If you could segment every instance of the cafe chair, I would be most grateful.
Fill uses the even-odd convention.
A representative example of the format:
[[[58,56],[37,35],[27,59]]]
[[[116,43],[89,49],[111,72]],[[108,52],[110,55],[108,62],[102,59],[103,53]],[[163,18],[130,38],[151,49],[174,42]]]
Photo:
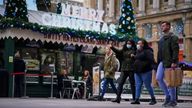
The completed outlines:
[[[78,99],[79,99],[80,91],[79,93],[79,88],[78,87],[74,87],[73,82],[72,80],[68,79],[63,79],[63,98],[66,94],[67,96],[67,98],[71,98],[74,99],[75,95],[77,98]],[[71,96],[72,94],[72,97]]]

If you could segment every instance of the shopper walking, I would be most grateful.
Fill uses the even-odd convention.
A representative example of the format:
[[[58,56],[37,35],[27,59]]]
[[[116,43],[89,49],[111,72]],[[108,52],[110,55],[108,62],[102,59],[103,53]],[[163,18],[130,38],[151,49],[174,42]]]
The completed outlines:
[[[151,101],[150,101],[149,105],[153,105],[156,104],[156,100],[155,98],[153,89],[151,85],[152,79],[152,70],[154,66],[154,60],[153,51],[148,45],[147,41],[143,39],[139,41],[138,40],[137,47],[137,51],[135,57],[135,61],[134,65],[135,69],[135,73],[136,89],[136,94],[135,101],[131,102],[131,104],[140,104],[140,101],[139,101],[141,93],[143,82],[145,86],[149,93],[151,97]]]
[[[132,99],[135,100],[135,87],[134,70],[134,65],[133,67],[134,61],[134,56],[136,52],[136,46],[134,41],[133,40],[130,40],[126,41],[121,50],[119,50],[112,46],[111,48],[118,56],[119,54],[122,59],[120,59],[122,65],[121,66],[120,72],[121,71],[120,77],[120,81],[118,82],[117,95],[116,99],[111,102],[115,102],[120,103],[122,91],[123,91],[123,86],[127,78],[128,77],[129,77],[129,81],[131,86]]]
[[[164,101],[163,106],[167,107],[170,106],[175,106],[177,105],[176,94],[176,87],[168,87],[165,82],[164,80],[164,76],[165,68],[176,68],[178,63],[179,46],[178,41],[178,37],[173,34],[175,33],[170,32],[170,30],[171,26],[169,22],[165,21],[166,22],[162,22],[161,27],[163,33],[164,33],[158,44],[158,66],[157,71],[156,78],[158,82],[159,86],[163,91],[165,95],[165,103]]]
[[[111,86],[114,92],[117,94],[117,90],[115,86],[113,80],[114,82],[114,79],[115,73],[118,67],[118,64],[116,59],[117,59],[115,55],[111,49],[110,46],[107,46],[106,49],[106,51],[104,63],[104,82],[101,95],[100,96],[100,100],[103,100],[104,94],[105,94],[108,83],[110,83]]]

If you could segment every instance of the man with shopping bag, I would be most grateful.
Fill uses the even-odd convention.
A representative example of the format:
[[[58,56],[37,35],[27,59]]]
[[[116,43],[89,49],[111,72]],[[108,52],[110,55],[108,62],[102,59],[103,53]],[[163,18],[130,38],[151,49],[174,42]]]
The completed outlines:
[[[172,106],[173,107],[177,105],[176,94],[176,87],[170,86],[168,86],[168,83],[164,81],[167,70],[172,69],[176,69],[177,67],[179,51],[178,37],[176,36],[171,32],[170,31],[171,26],[170,22],[165,21],[161,23],[161,27],[163,34],[163,35],[158,44],[158,66],[157,71],[156,78],[158,82],[159,87],[162,89],[165,95],[165,102],[163,104],[164,107],[168,107]]]

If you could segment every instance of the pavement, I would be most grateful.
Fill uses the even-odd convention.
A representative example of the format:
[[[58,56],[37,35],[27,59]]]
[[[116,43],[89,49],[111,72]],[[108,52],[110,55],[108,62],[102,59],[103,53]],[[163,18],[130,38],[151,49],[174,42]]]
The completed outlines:
[[[89,101],[81,99],[73,99],[75,100],[69,99],[62,99],[54,98],[56,99],[42,98],[29,98],[25,99],[21,98],[0,98],[0,108],[162,108],[162,103],[164,102],[158,101],[158,103],[154,105],[148,105],[149,102],[141,102],[141,104],[139,105],[134,105],[130,104],[130,101],[126,101],[122,100],[120,104],[116,103],[112,103],[111,101]],[[181,102],[174,108],[191,108],[192,104],[191,102]]]
[[[192,96],[178,96],[178,102],[191,102],[192,104]],[[141,94],[140,100],[145,101],[149,101],[151,99],[150,96],[151,95]],[[114,94],[110,94],[106,93],[104,97],[110,100],[111,99],[112,99],[116,98],[116,94],[112,93]],[[121,95],[122,99],[124,99],[127,100],[125,99],[129,100],[133,97],[132,96],[131,94],[123,94]],[[164,101],[165,97],[164,95],[155,95],[156,99],[159,101]]]

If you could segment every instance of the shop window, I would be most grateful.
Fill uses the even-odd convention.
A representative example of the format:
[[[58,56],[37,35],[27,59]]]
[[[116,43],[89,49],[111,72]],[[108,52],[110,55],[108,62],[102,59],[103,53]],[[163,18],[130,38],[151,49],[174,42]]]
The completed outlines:
[[[89,46],[85,45],[87,46],[83,46],[81,50],[81,52],[86,53],[92,53],[93,51],[94,46],[93,48],[93,46]]]
[[[152,24],[143,24],[142,26],[144,29],[144,38],[148,40],[149,39],[152,37]]]
[[[28,71],[39,71],[40,69],[40,59],[39,61],[38,56],[37,49],[35,48],[26,48],[22,49],[22,56],[25,62],[26,62],[26,66]]]
[[[65,52],[63,53],[64,57],[63,60],[65,64],[62,65],[65,66],[66,66],[68,70],[70,76],[71,75],[73,74],[73,52]]]
[[[52,73],[51,72],[55,73],[55,69],[56,55],[54,52],[50,52],[44,51],[46,52],[42,52],[41,57],[41,73],[48,74]]]
[[[69,73],[69,75],[73,75],[73,52],[62,52],[61,50],[60,55],[60,56],[58,60],[62,60],[60,61],[61,63],[60,64],[61,68],[67,68],[67,69]]]

